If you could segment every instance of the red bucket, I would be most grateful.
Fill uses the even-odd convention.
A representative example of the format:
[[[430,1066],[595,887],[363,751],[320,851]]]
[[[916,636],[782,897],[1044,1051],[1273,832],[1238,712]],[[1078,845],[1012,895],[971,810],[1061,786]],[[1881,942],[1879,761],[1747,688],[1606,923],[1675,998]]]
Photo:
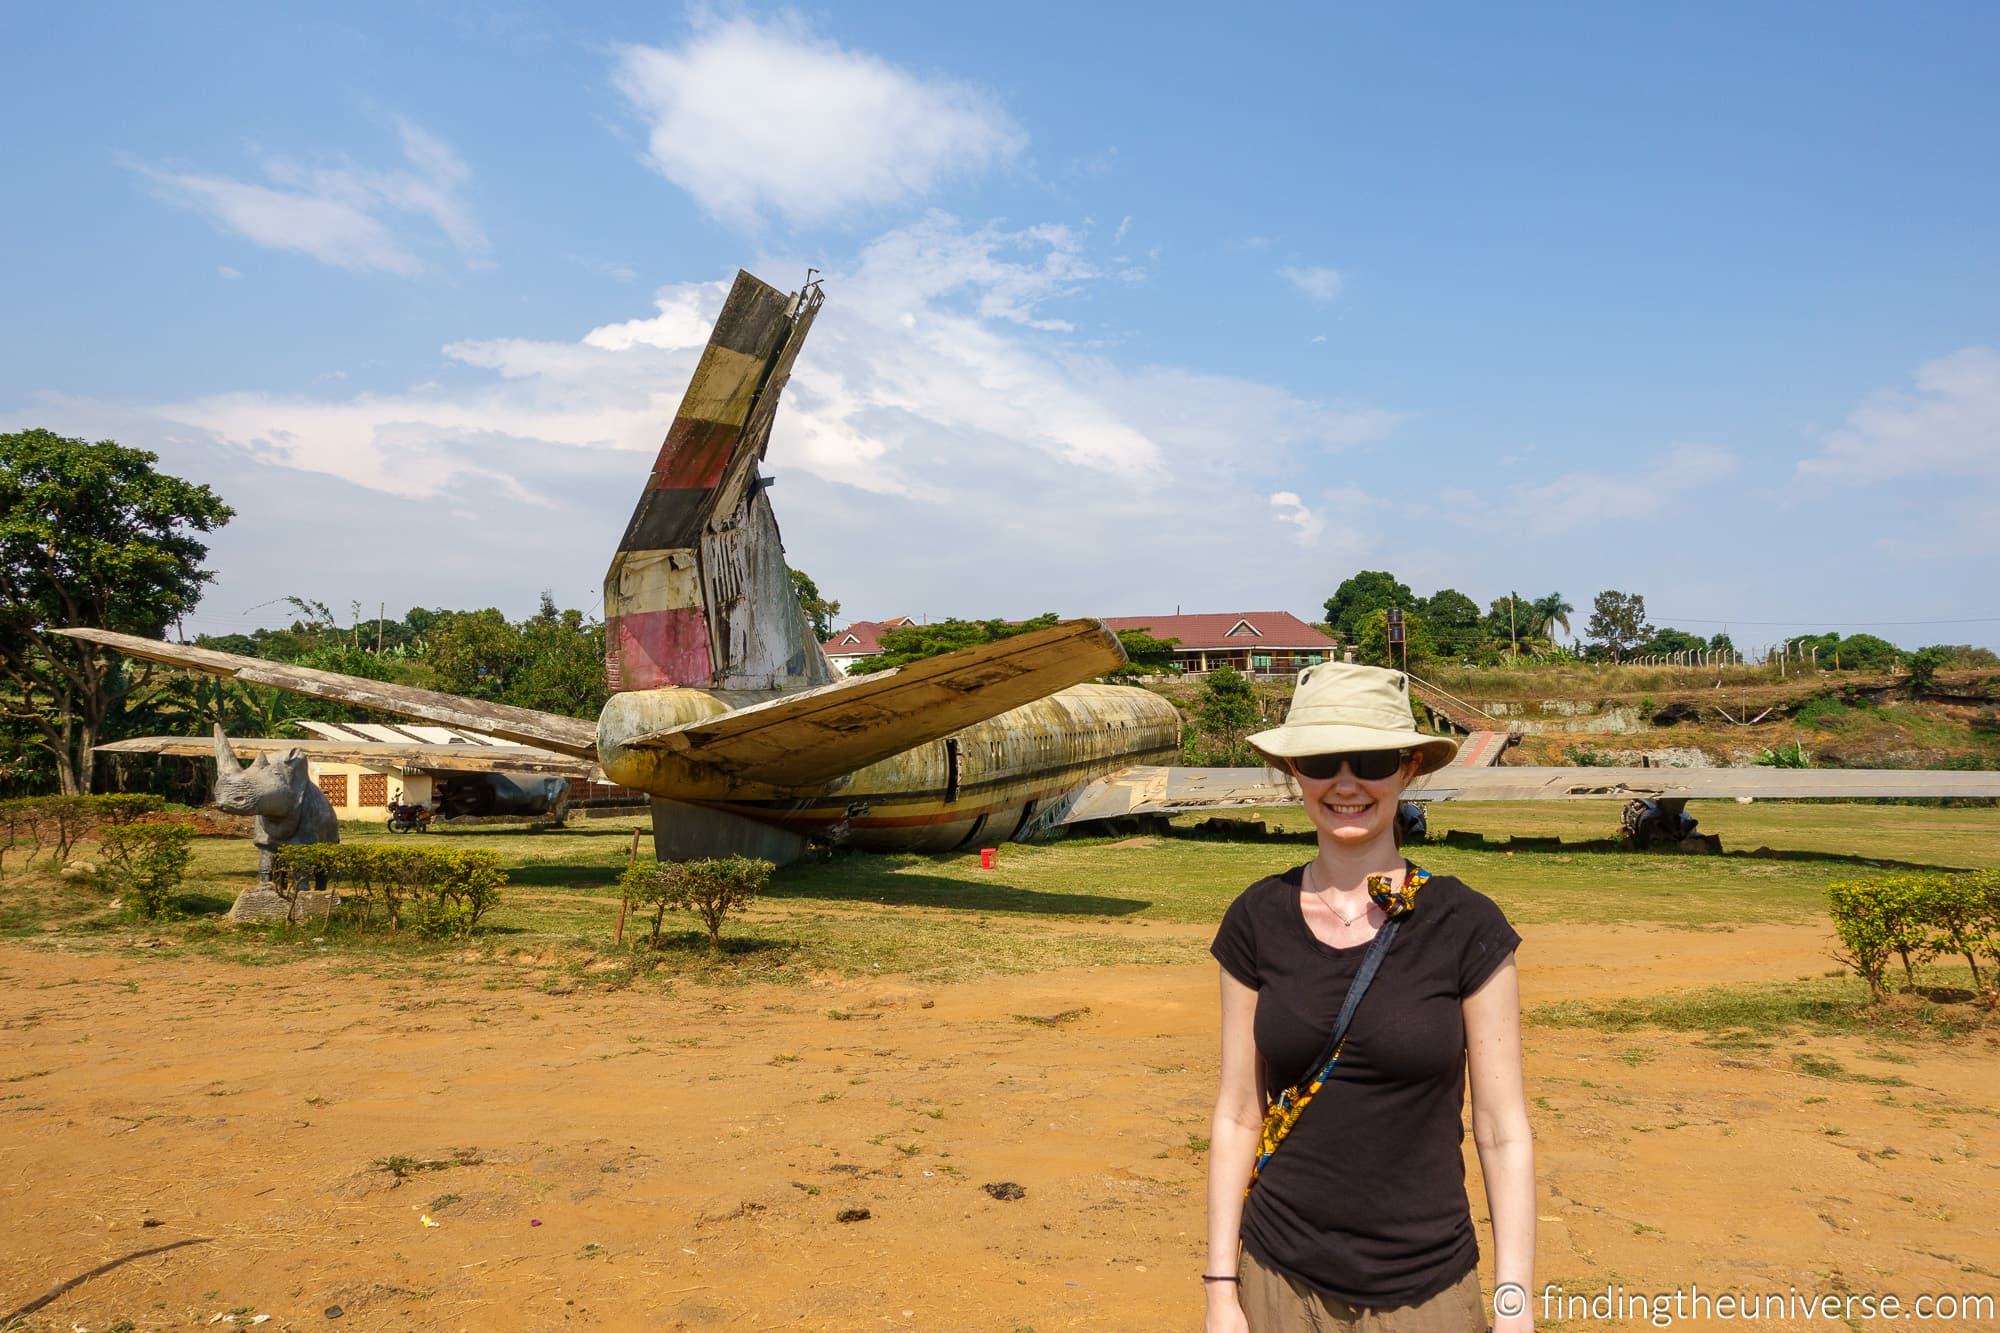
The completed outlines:
[[[984,870],[991,870],[995,868],[997,855],[997,848],[986,847],[980,850],[980,867]]]

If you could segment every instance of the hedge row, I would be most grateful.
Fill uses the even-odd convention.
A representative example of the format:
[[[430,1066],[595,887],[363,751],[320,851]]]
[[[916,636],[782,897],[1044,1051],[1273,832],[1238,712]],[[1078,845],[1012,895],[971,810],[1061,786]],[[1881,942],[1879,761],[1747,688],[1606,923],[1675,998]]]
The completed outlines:
[[[322,844],[282,846],[276,856],[273,888],[294,906],[298,891],[316,886],[336,888],[344,904],[357,910],[362,925],[372,924],[378,907],[392,932],[407,925],[424,936],[467,936],[499,899],[499,890],[506,881],[495,852],[416,847]]]
[[[66,863],[75,844],[104,828],[130,825],[142,816],[163,810],[166,804],[160,796],[141,792],[100,795],[44,796],[0,800],[0,868],[4,868],[5,853],[23,840],[31,845],[26,857],[31,861],[48,848],[56,866]]]
[[[1873,995],[1879,1000],[1891,955],[1900,959],[1908,986],[1915,986],[1914,963],[1949,955],[1962,956],[1971,968],[1975,989],[1985,989],[1979,962],[1982,957],[2000,972],[2000,869],[1954,873],[1902,874],[1829,884],[1830,907],[1836,931],[1845,950],[1842,959],[1869,984]]]

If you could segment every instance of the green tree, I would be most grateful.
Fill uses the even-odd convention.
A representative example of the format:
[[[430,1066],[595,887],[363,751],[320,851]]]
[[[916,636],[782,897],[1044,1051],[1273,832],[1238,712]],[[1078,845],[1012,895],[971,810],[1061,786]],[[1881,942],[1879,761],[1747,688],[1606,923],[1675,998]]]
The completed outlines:
[[[879,636],[880,651],[853,664],[849,674],[865,674],[1058,624],[1058,617],[1053,611],[1024,621],[947,619],[928,625],[911,625],[886,631]]]
[[[1325,604],[1326,619],[1340,638],[1347,643],[1355,643],[1363,620],[1376,611],[1398,606],[1410,611],[1417,607],[1418,600],[1408,586],[1386,571],[1363,570],[1343,581]]]
[[[1436,658],[1436,647],[1425,619],[1414,613],[1406,613],[1404,619],[1405,642],[1400,646],[1390,644],[1387,610],[1378,610],[1365,617],[1353,642],[1357,660],[1373,665],[1402,669],[1407,661],[1410,671],[1421,671]]]
[[[1932,645],[1921,649],[1909,657],[1909,664],[1911,676],[1910,685],[1912,692],[1920,692],[1934,685],[1937,672],[1951,662],[1953,654],[1951,648],[1941,645]]]
[[[841,602],[824,598],[813,579],[803,571],[787,567],[796,598],[811,625],[815,637],[822,643],[832,638],[835,630],[835,620],[841,609]]]
[[[1252,685],[1248,678],[1230,667],[1223,666],[1210,671],[1203,679],[1197,703],[1197,721],[1202,730],[1222,740],[1221,752],[1226,764],[1242,758],[1242,738],[1261,718]]]
[[[605,670],[606,641],[603,623],[585,620],[577,609],[557,610],[550,590],[542,591],[538,612],[520,625],[522,661],[508,687],[505,703],[582,718],[596,718],[609,696]]]
[[[199,537],[226,523],[234,512],[208,488],[156,470],[157,454],[104,440],[92,443],[38,429],[0,435],[0,675],[12,689],[5,709],[23,724],[32,744],[50,754],[61,791],[80,794],[89,783],[89,749],[114,731],[128,700],[150,677],[151,667],[133,667],[125,657],[54,634],[58,628],[95,627],[154,638],[194,608],[213,573],[200,567],[208,549]]]
[[[1736,651],[1732,637],[1725,632],[1721,632],[1712,636],[1708,641],[1707,646],[1710,650],[1731,653]]]
[[[1836,664],[1842,669],[1874,671],[1885,671],[1901,663],[1904,657],[1902,651],[1895,645],[1877,636],[1862,633],[1848,636],[1840,640],[1834,650],[1835,663],[1829,663],[1825,651],[1821,653],[1821,666]]]
[[[1158,638],[1151,635],[1146,628],[1116,630],[1116,635],[1128,659],[1127,664],[1113,671],[1112,676],[1125,677],[1160,673],[1167,670],[1173,663],[1172,649],[1180,641],[1175,638]]]
[[[1598,654],[1620,662],[1639,645],[1648,641],[1654,634],[1653,627],[1645,622],[1644,596],[1605,589],[1594,598],[1592,616],[1584,631]]]
[[[435,673],[437,688],[449,693],[493,702],[502,701],[526,656],[522,633],[495,607],[476,611],[443,613],[428,635],[425,659]]]
[[[1707,641],[1696,635],[1671,627],[1657,628],[1648,640],[1633,650],[1635,655],[1665,655],[1683,652],[1701,652],[1708,648]]]
[[[1490,639],[1510,653],[1518,653],[1524,640],[1533,640],[1533,605],[1512,592],[1492,600],[1485,617],[1485,628]]]
[[[1838,646],[1840,638],[1839,634],[1830,632],[1825,634],[1796,636],[1786,641],[1786,652],[1793,657],[1815,663],[1823,669],[1831,669],[1834,664],[1834,653]]]
[[[1550,593],[1534,600],[1530,605],[1534,636],[1553,642],[1554,630],[1559,627],[1565,635],[1572,633],[1569,616],[1576,608],[1567,602],[1560,593]]]
[[[1454,589],[1444,588],[1422,602],[1417,609],[1423,622],[1440,652],[1456,657],[1475,653],[1485,636],[1477,604],[1469,597]]]

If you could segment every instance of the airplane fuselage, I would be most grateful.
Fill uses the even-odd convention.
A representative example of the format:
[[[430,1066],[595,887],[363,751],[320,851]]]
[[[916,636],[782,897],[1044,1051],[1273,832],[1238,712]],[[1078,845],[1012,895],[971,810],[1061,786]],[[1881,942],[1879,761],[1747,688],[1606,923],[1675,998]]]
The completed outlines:
[[[1012,838],[1056,802],[1102,777],[1134,764],[1173,762],[1180,752],[1180,716],[1168,701],[1147,689],[1086,683],[1066,689],[823,783],[798,788],[759,784],[660,750],[624,745],[623,741],[753,704],[774,696],[680,688],[632,691],[613,696],[599,718],[598,757],[608,779],[665,801],[724,813],[812,839],[871,850],[936,851]]]

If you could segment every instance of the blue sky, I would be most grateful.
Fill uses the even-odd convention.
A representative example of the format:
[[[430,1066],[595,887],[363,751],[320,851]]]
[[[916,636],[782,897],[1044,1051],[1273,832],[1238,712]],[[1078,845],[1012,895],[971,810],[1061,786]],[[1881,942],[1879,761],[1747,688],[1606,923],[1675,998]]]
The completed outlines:
[[[9,9],[1,155],[16,201],[0,215],[10,319],[0,326],[0,426],[118,438],[215,487],[241,511],[212,547],[219,578],[191,628],[227,630],[278,618],[271,598],[531,608],[540,588],[588,608],[728,276],[740,265],[784,287],[821,268],[829,300],[792,387],[768,464],[790,556],[858,617],[1288,609],[1310,616],[1344,575],[1368,566],[1474,595],[1641,591],[1654,618],[1761,642],[1803,626],[1871,627],[1897,641],[2000,643],[2000,179],[1991,168],[2000,98],[1989,72],[2000,16],[1991,6],[1310,7],[1245,16],[1211,6],[869,5],[841,8],[400,6]]]

